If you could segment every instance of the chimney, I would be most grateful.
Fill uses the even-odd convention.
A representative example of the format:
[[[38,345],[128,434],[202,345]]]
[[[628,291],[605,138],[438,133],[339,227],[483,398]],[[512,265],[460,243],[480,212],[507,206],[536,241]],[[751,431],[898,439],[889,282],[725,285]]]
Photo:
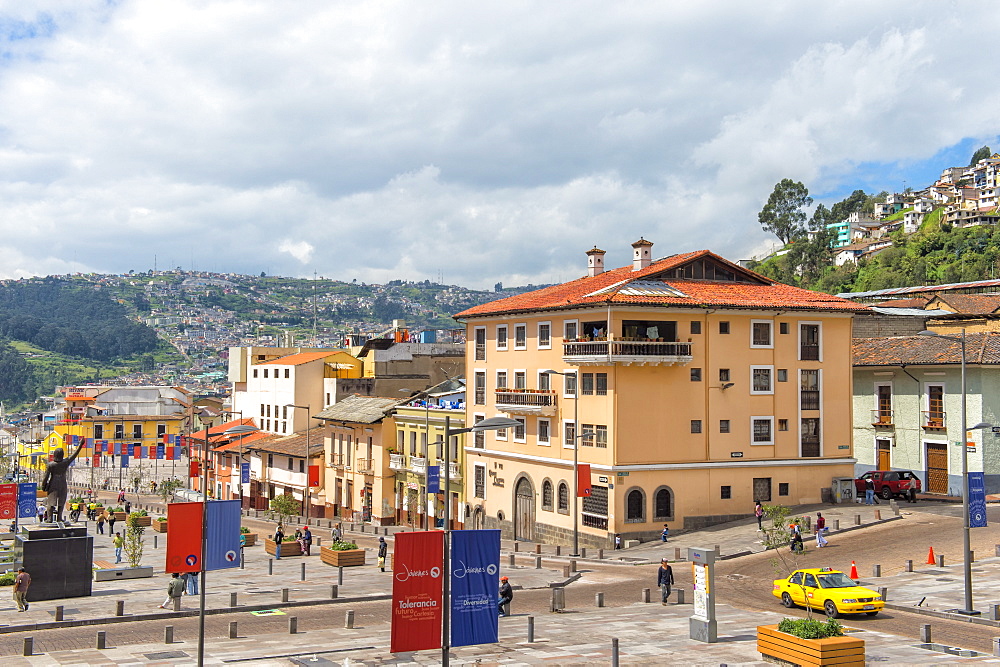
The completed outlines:
[[[637,271],[645,268],[649,266],[651,262],[651,248],[653,243],[640,237],[640,239],[632,244],[633,252],[633,271]]]
[[[596,246],[587,252],[588,258],[588,275],[591,277],[596,276],[604,272],[604,259],[605,251],[598,248]]]

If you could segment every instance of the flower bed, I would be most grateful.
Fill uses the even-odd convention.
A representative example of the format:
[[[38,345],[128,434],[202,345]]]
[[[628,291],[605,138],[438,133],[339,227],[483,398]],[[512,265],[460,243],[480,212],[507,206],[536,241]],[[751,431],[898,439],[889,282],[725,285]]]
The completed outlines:
[[[155,532],[162,533],[167,533],[167,520],[158,520],[151,523]]]
[[[787,663],[802,665],[857,665],[863,667],[865,663],[865,640],[844,636],[833,636],[822,638],[804,638],[778,630],[778,625],[757,626],[757,650],[765,657],[774,658]]]
[[[320,551],[321,561],[326,564],[336,567],[342,567],[361,566],[365,564],[365,549],[359,549],[336,550],[326,546],[322,546]]]

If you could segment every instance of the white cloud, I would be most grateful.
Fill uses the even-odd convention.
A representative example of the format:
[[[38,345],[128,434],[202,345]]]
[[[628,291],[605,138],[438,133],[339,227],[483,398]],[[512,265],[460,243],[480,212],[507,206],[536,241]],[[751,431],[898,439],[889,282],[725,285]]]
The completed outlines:
[[[125,271],[167,266],[378,281],[435,278],[473,286],[566,280],[583,273],[585,250],[596,244],[609,251],[609,267],[629,262],[629,244],[641,235],[656,242],[656,255],[707,247],[733,258],[746,257],[771,243],[755,219],[774,183],[785,176],[804,181],[814,193],[850,183],[857,163],[909,164],[971,137],[995,138],[997,97],[988,49],[1000,19],[990,3],[900,2],[772,3],[766,10],[744,3],[522,4],[301,2],[279,6],[265,0],[152,3],[73,0],[59,3],[21,2],[0,14],[0,222],[0,277],[72,271]]]

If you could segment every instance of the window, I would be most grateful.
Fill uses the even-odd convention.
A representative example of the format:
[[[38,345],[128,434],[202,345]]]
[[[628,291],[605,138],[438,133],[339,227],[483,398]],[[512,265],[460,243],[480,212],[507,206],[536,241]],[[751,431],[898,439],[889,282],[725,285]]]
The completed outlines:
[[[595,373],[595,389],[596,395],[603,396],[608,394],[608,378],[607,373]]]
[[[548,511],[553,511],[553,486],[550,480],[545,480],[542,485],[542,509]]]
[[[486,359],[486,331],[485,327],[476,327],[474,331],[474,336],[475,360],[481,361]]]
[[[731,486],[721,486],[720,499],[731,499]]]
[[[514,348],[517,350],[522,350],[526,349],[526,336],[527,324],[515,324],[515,335]]]
[[[564,421],[563,428],[563,444],[565,448],[573,448],[575,445],[576,430],[574,421]]]
[[[526,438],[526,419],[521,417],[516,417],[514,418],[519,424],[514,429],[513,440],[516,442],[525,442]]]
[[[167,429],[166,424],[158,424],[156,428],[156,433],[158,438],[162,438],[166,433]]]
[[[104,426],[101,424],[94,424],[94,439],[103,439],[104,435]]]
[[[503,390],[508,388],[507,371],[505,370],[498,370],[496,373],[496,388],[498,391]]]
[[[548,322],[538,323],[538,349],[551,349],[551,324]]]
[[[944,386],[940,384],[934,384],[926,386],[927,396],[927,409],[925,422],[927,427],[934,428],[942,428],[945,422],[944,399]]]
[[[268,369],[265,368],[264,371],[263,376],[266,380],[268,377]]]
[[[539,419],[537,425],[538,429],[537,438],[539,444],[550,445],[550,423],[548,419]]]
[[[581,424],[581,435],[580,439],[583,446],[593,446],[594,442],[594,435],[595,429],[592,424]]]
[[[260,417],[264,417],[265,415],[265,406],[264,404],[260,404]]]
[[[751,324],[751,348],[768,348],[773,347],[772,336],[772,323],[769,321],[753,320]]]
[[[820,360],[820,325],[813,323],[804,323],[800,325],[800,360]]]
[[[607,448],[608,442],[608,433],[606,425],[595,425],[595,438],[596,447],[601,448]]]
[[[789,332],[789,324],[786,322],[783,322],[779,323],[779,333],[783,335],[787,335]]]
[[[876,392],[876,403],[877,407],[874,422],[876,424],[893,424],[892,395],[892,386],[888,384],[881,384],[875,386]]]
[[[474,465],[474,496],[481,499],[485,498],[486,466]]]
[[[720,428],[719,426],[720,433],[730,433],[730,420],[726,419],[727,420],[720,420]]]
[[[292,457],[288,457],[288,465],[287,469],[290,471],[294,471],[293,470],[294,461]]]
[[[508,429],[498,429],[494,431],[495,437],[498,440],[502,440],[507,441],[507,433]]]
[[[268,467],[274,467],[273,454],[268,453],[267,463]],[[273,496],[273,491],[272,493],[272,498]]]
[[[591,495],[582,499],[582,524],[589,527],[593,527],[601,529],[606,529],[608,525],[608,487],[604,486],[593,485],[591,489]]]
[[[417,432],[413,429],[410,433],[410,456],[417,456]]]
[[[476,448],[485,448],[485,431],[474,432],[474,442],[473,446]],[[485,414],[475,414],[473,417],[473,423],[476,424],[485,419]]]
[[[690,368],[690,380],[693,382],[701,382],[702,378],[701,368]]]
[[[753,478],[753,492],[755,501],[768,502],[772,501],[771,494],[771,478]]]
[[[575,371],[571,374],[563,376],[564,396],[571,397],[575,397],[577,393],[577,375]]]
[[[773,444],[773,417],[752,417],[752,444],[757,445],[769,445]]]
[[[645,503],[642,491],[638,489],[633,489],[626,494],[626,523],[641,523],[645,521],[644,512],[644,507]]]
[[[690,420],[690,429],[691,433],[702,433],[702,419]]]
[[[594,395],[594,373],[582,373],[582,395]]]
[[[778,382],[787,382],[788,373],[787,369],[777,369],[776,373]]]
[[[779,483],[778,487],[778,496],[789,496],[789,483]]]
[[[514,371],[514,389],[526,389],[526,371]]]
[[[564,336],[563,334],[564,341],[574,341],[579,337],[578,332],[578,320],[566,320],[564,323]]]
[[[486,373],[483,371],[476,371],[474,377],[474,401],[476,405],[485,405],[486,397]]]
[[[654,515],[655,520],[665,520],[673,517],[673,505],[672,501],[673,497],[672,491],[666,487],[660,487],[654,494]]]
[[[405,450],[405,431],[399,430],[397,433],[397,450],[402,454]]]
[[[282,406],[282,419],[287,419],[288,411],[288,406],[286,405],[287,406]]]
[[[143,427],[141,423],[133,424],[132,431],[132,438],[143,439]]]
[[[778,422],[778,430],[781,431],[788,431],[788,420],[786,419],[779,419]]]
[[[253,371],[253,377],[256,378],[258,377],[258,370],[260,369],[254,368]]]
[[[496,328],[496,348],[499,350],[506,350],[508,346],[508,329],[507,325],[498,325]]]
[[[722,368],[724,369],[719,369],[719,382],[729,382],[731,377],[730,369],[726,368]]]
[[[690,334],[701,334],[701,322],[695,320],[690,322]]]
[[[801,457],[819,457],[821,453],[820,424],[819,418],[802,418],[801,423]]]
[[[768,366],[751,366],[751,377],[752,381],[750,394],[769,394],[773,393],[772,378],[773,367]]]
[[[567,513],[569,509],[569,486],[564,482],[560,482],[558,489],[558,511],[565,513]]]
[[[805,369],[800,371],[800,406],[802,410],[820,410],[819,370],[813,369]]]
[[[271,406],[272,405],[268,404],[265,407],[266,411],[266,415],[265,416],[269,418],[271,417]]]
[[[538,389],[542,391],[551,391],[551,378],[550,374],[546,373],[540,373],[538,376]]]
[[[719,321],[719,334],[730,334],[730,323],[727,321]]]

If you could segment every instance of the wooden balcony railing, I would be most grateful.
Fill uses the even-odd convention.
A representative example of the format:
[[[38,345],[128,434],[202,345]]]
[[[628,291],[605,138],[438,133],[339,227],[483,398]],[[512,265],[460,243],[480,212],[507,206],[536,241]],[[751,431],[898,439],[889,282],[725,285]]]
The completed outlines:
[[[892,410],[876,409],[871,411],[871,423],[875,426],[890,426],[894,425],[894,415]]]
[[[360,459],[356,459],[356,472],[364,474],[374,474],[374,459]]]
[[[689,363],[692,358],[692,342],[638,340],[584,341],[563,342],[563,358],[569,362],[587,363],[662,364]]]
[[[942,411],[922,411],[922,427],[925,429],[946,429],[946,413]]]

